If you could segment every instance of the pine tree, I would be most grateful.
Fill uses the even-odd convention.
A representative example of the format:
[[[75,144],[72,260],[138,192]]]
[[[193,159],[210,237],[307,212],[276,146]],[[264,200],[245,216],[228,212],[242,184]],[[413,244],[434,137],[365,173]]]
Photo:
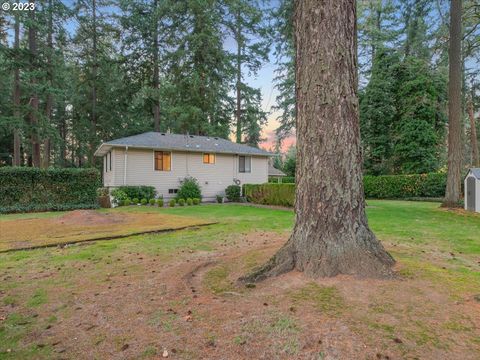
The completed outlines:
[[[400,59],[398,53],[394,50],[388,50],[377,45],[369,82],[360,99],[360,119],[364,153],[364,164],[366,172],[376,175],[393,173],[393,168],[392,159],[394,148],[394,133],[397,110],[396,99],[396,91],[398,84],[398,74],[400,63]]]
[[[272,107],[274,111],[278,111],[280,114],[277,118],[280,124],[276,131],[276,135],[279,141],[280,141],[292,134],[295,128],[296,109],[295,92],[295,54],[294,43],[293,20],[293,14],[294,0],[281,0],[277,9],[272,12],[273,23],[273,39],[276,45],[275,52],[277,66],[276,75],[274,79],[275,86],[279,93],[276,99],[276,105]]]
[[[233,55],[236,77],[235,87],[236,95],[235,115],[236,129],[236,139],[237,143],[245,142],[251,145],[257,146],[260,139],[261,126],[266,123],[266,114],[261,108],[261,95],[260,91],[249,86],[244,80],[244,72],[248,71],[251,76],[256,76],[262,64],[268,60],[267,27],[265,23],[263,3],[256,0],[227,0],[225,23],[236,43],[236,50]]]

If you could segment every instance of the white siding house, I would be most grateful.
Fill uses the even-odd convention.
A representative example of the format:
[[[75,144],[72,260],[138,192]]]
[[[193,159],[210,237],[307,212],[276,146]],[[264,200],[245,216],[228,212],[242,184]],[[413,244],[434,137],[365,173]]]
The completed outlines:
[[[231,142],[224,139],[199,136],[167,134],[150,132],[103,143],[97,150],[95,155],[103,158],[103,181],[105,187],[116,187],[126,185],[148,185],[156,188],[158,194],[166,199],[174,197],[183,179],[188,176],[196,178],[201,186],[203,199],[212,200],[217,195],[224,195],[226,187],[233,184],[258,183],[264,183],[268,181],[268,161],[271,154],[263,150]]]

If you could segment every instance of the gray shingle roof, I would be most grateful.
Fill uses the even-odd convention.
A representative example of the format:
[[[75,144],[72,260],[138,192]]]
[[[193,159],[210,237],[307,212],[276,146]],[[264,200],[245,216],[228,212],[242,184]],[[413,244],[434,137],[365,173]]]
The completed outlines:
[[[269,162],[268,172],[268,176],[285,176],[287,175],[280,170],[276,168],[271,164]]]
[[[140,134],[113,140],[103,143],[97,150],[95,154],[102,157],[110,148],[117,146],[123,147],[128,146],[134,148],[144,148],[164,150],[223,153],[249,155],[271,156],[272,154],[264,150],[233,142],[220,138],[203,136],[174,134],[154,132],[148,132]]]
[[[480,168],[471,168],[470,170],[474,176],[476,178],[480,180]]]

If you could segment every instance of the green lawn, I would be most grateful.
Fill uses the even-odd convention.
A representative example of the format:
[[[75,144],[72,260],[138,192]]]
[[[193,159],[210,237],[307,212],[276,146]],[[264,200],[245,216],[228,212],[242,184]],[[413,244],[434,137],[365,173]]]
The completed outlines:
[[[208,204],[210,205],[156,209],[161,213],[201,218],[219,223],[201,228],[162,234],[151,234],[74,246],[63,249],[40,249],[0,254],[0,315],[5,314],[5,319],[0,318],[0,359],[50,358],[53,350],[50,344],[35,345],[35,334],[39,334],[48,325],[57,321],[57,317],[70,315],[59,313],[53,314],[48,312],[58,300],[55,295],[58,288],[75,290],[87,281],[95,284],[108,273],[114,276],[126,268],[118,265],[119,261],[133,253],[139,256],[156,256],[163,261],[169,261],[183,251],[194,253],[216,249],[218,245],[237,241],[239,237],[254,231],[278,232],[286,235],[291,230],[294,220],[293,211],[226,204]],[[369,200],[367,212],[370,226],[392,254],[400,263],[400,276],[425,280],[442,286],[454,300],[467,294],[480,293],[480,215],[442,210],[437,203]],[[3,220],[9,220],[34,217],[55,217],[60,213],[44,213],[21,215],[0,215],[0,232]],[[145,212],[153,209],[145,207],[125,207],[103,211],[122,212]],[[133,264],[129,271],[141,273],[145,269]],[[49,277],[37,276],[45,272],[55,274]],[[77,272],[82,268],[89,269],[81,274]],[[38,317],[37,310],[44,314]]]

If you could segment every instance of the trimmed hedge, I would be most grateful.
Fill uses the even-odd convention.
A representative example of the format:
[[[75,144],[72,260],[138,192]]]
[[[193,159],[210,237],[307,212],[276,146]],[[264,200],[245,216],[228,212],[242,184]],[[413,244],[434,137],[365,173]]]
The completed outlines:
[[[295,195],[295,184],[281,184],[270,183],[266,184],[244,184],[244,193],[246,198],[250,202],[269,205],[292,206],[294,205]]]
[[[1,167],[0,172],[0,213],[25,212],[56,210],[69,210],[85,208],[97,208],[97,188],[101,186],[100,174],[98,170],[94,169],[43,169],[23,167]]]
[[[446,184],[446,174],[442,173],[431,173],[427,174],[403,175],[368,176],[364,176],[364,189],[366,198],[377,199],[398,199],[433,198],[438,199],[444,197]],[[260,185],[244,184],[244,194],[249,202],[261,204],[289,206],[293,206],[295,197],[295,184],[281,183],[258,184]]]
[[[366,198],[383,199],[397,199],[420,198],[442,198],[445,196],[446,180],[447,177],[445,173],[430,173],[428,174],[402,175],[364,176],[364,189]]]

